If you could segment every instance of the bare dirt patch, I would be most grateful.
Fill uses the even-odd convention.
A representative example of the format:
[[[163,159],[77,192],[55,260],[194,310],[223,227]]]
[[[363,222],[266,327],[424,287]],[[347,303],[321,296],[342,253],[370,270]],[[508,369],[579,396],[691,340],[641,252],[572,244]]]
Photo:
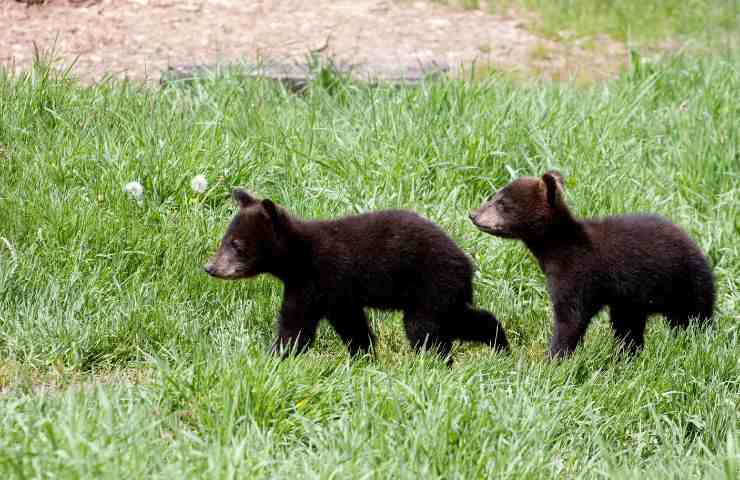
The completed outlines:
[[[573,76],[590,79],[601,79],[615,74],[626,61],[627,53],[623,45],[606,39],[596,50],[573,44],[566,46],[526,30],[524,14],[516,12],[500,15],[439,5],[426,1],[351,0],[97,0],[48,0],[40,4],[27,4],[12,0],[0,0],[0,64],[19,70],[28,69],[33,60],[34,42],[42,52],[52,49],[63,64],[68,65],[76,59],[74,71],[84,79],[95,80],[108,74],[158,82],[162,71],[171,66],[240,62],[271,61],[304,63],[311,50],[342,64],[352,65],[355,76],[380,78],[397,77],[421,65],[435,65],[454,72],[474,62],[496,69],[557,79]]]
[[[137,385],[149,382],[151,373],[149,370],[138,368],[105,369],[92,372],[80,372],[79,370],[66,368],[60,363],[50,368],[37,368],[32,366],[22,365],[15,361],[0,361],[0,396],[8,395],[15,392],[32,392],[36,394],[54,393],[68,389],[82,389],[89,392],[100,385]]]

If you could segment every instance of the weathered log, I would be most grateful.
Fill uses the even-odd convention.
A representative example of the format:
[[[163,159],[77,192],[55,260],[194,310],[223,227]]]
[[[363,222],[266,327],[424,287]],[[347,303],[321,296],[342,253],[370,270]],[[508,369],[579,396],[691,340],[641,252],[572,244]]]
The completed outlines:
[[[215,64],[188,65],[170,66],[161,74],[160,81],[161,85],[184,82],[190,82],[203,79],[230,68],[238,68],[241,73],[249,77],[272,80],[282,85],[290,91],[297,93],[304,92],[310,82],[314,80],[321,70],[308,64],[264,62],[260,64],[235,64],[231,65]],[[435,62],[404,67],[382,65],[370,66],[361,66],[330,62],[321,68],[329,69],[339,76],[345,76],[356,81],[372,85],[382,84],[399,86],[419,84],[427,79],[441,77],[449,72],[449,67]]]

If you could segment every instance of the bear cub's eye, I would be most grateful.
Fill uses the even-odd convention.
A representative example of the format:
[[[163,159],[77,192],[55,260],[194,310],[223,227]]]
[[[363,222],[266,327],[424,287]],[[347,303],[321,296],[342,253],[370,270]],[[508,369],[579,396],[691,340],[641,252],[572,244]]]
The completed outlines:
[[[230,244],[231,247],[236,250],[239,250],[241,246],[241,242],[239,240],[235,239],[231,239]]]

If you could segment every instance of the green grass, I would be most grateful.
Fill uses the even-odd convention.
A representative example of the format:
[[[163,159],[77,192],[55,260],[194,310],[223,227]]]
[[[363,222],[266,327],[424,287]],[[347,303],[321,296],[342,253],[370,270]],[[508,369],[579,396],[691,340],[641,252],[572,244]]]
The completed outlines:
[[[605,33],[618,40],[634,42],[648,42],[676,38],[695,38],[706,40],[723,33],[736,32],[740,26],[740,8],[736,0],[554,0],[510,0],[510,4],[517,5],[536,11],[540,14],[540,26],[547,34],[558,35],[560,31],[569,30],[581,35],[592,36]]]
[[[470,10],[481,9],[481,4],[480,0],[432,0],[437,3],[441,3],[447,5],[451,5],[459,7]]]
[[[733,34],[735,40],[740,29],[740,4],[734,0],[491,0],[487,4],[488,9],[494,12],[503,12],[511,8],[520,8],[537,13],[536,28],[547,35],[560,38],[562,32],[570,32],[580,36],[592,37],[604,33],[615,39],[633,44],[643,44],[669,39],[692,39],[712,43]],[[470,9],[481,8],[480,2],[464,0],[436,0],[440,3],[455,5]]]
[[[29,75],[13,79],[0,72],[0,472],[1,478],[427,478],[738,478],[740,474],[740,346],[737,327],[740,314],[740,77],[736,60],[715,58],[644,65],[612,82],[583,90],[566,85],[520,86],[496,77],[483,82],[442,81],[414,89],[367,88],[340,82],[328,90],[316,85],[302,98],[231,72],[197,83],[158,90],[116,81],[85,87],[40,65]],[[312,351],[281,363],[267,354],[282,287],[270,278],[234,283],[215,282],[200,271],[234,211],[228,196],[232,185],[242,185],[307,217],[325,217],[390,207],[413,208],[443,226],[477,262],[476,302],[501,318],[514,347],[512,355],[497,355],[480,346],[457,346],[451,370],[435,357],[414,355],[406,344],[399,315],[371,313],[378,337],[377,359],[350,361],[335,334],[324,326]],[[552,166],[564,171],[570,204],[580,216],[658,211],[684,227],[708,254],[717,278],[718,298],[715,329],[672,334],[661,319],[650,321],[645,352],[633,360],[619,359],[604,314],[595,319],[584,344],[571,359],[558,363],[543,360],[552,323],[542,274],[521,245],[482,235],[467,221],[467,212],[513,175],[537,174]],[[135,179],[146,188],[141,205],[127,197],[122,186]],[[204,195],[191,192],[189,179],[203,172],[213,185]]]

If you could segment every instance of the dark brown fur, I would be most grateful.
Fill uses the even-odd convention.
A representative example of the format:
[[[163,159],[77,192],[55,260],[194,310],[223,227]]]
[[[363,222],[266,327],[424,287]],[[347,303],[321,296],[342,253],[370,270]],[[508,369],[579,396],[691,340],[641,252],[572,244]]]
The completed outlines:
[[[491,313],[472,308],[472,283],[473,268],[468,258],[444,232],[431,222],[411,212],[390,210],[324,221],[304,221],[292,216],[269,200],[256,200],[240,189],[233,194],[241,208],[228,228],[218,251],[204,269],[211,275],[222,278],[246,278],[263,273],[272,274],[284,283],[284,298],[279,317],[275,348],[282,351],[294,346],[299,352],[310,345],[320,319],[326,318],[352,353],[367,352],[374,340],[363,307],[403,311],[406,333],[411,344],[418,349],[426,344],[436,347],[442,355],[448,355],[453,339],[483,342],[503,351],[509,347],[502,327]]]
[[[663,314],[672,327],[686,327],[694,318],[703,324],[708,323],[712,315],[715,296],[713,275],[706,259],[698,247],[680,228],[663,218],[653,215],[614,216],[598,220],[580,220],[573,217],[564,201],[562,176],[557,171],[549,171],[542,178],[522,177],[507,185],[471,214],[471,220],[480,230],[495,236],[522,240],[536,258],[546,277],[554,312],[554,330],[550,350],[552,356],[566,355],[574,350],[584,335],[590,321],[604,306],[609,306],[612,326],[616,336],[631,352],[642,348],[646,318],[652,314]]]

